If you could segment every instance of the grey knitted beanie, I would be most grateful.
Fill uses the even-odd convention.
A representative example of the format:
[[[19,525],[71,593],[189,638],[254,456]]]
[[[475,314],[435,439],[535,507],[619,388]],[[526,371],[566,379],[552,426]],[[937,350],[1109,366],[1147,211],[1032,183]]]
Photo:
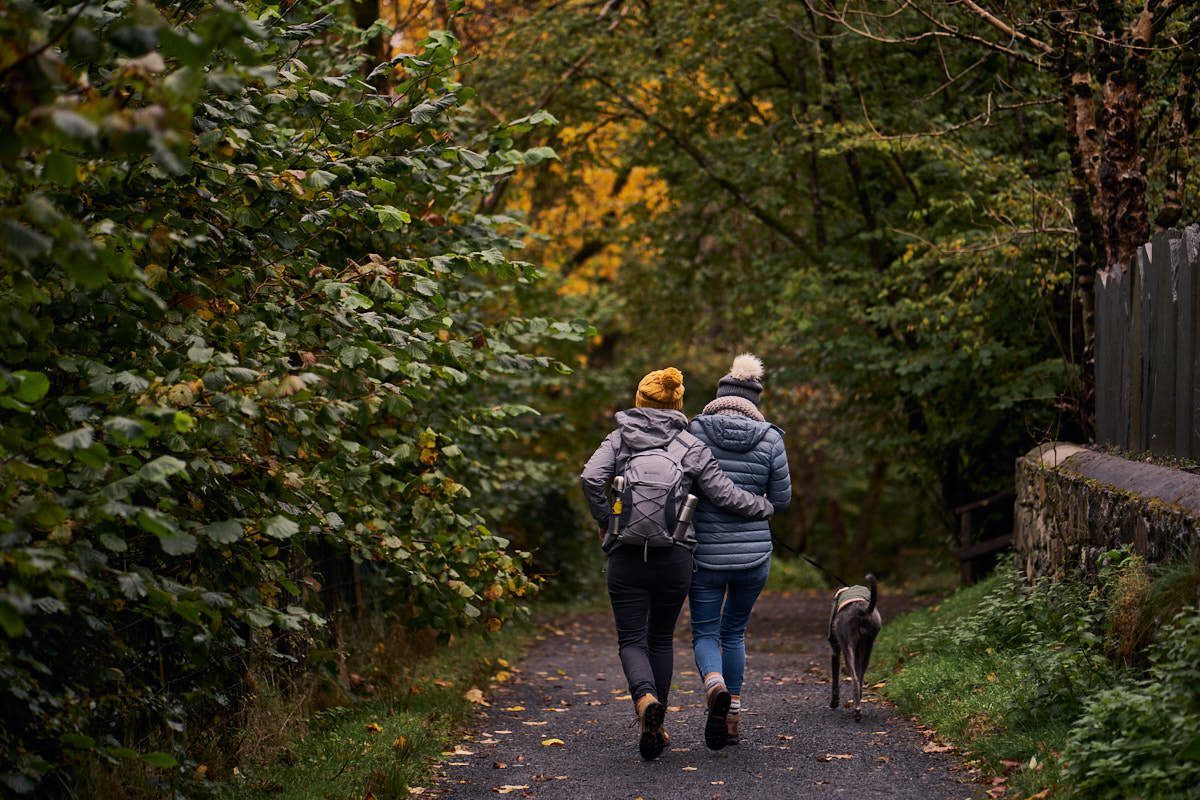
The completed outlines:
[[[760,358],[748,353],[739,355],[734,359],[729,373],[720,379],[716,393],[717,397],[733,396],[742,397],[752,402],[757,406],[760,400],[763,387],[761,380],[764,373],[764,368]]]

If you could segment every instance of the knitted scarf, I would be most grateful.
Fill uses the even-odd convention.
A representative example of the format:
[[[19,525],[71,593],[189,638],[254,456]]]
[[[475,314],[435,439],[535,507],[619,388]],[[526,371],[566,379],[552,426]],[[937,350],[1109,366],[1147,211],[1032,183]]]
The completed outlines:
[[[714,414],[744,416],[762,422],[766,420],[753,402],[743,397],[731,395],[716,398],[705,406],[701,414]]]

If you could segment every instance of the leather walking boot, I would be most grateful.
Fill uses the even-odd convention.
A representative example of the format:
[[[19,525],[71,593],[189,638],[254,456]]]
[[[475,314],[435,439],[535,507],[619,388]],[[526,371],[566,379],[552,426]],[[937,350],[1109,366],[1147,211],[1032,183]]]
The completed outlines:
[[[666,743],[666,737],[662,727],[665,716],[665,708],[653,694],[647,694],[638,698],[635,705],[640,726],[639,745],[639,751],[643,759],[649,761],[654,759],[661,755]]]
[[[732,697],[723,682],[709,687],[706,695],[708,711],[704,732],[705,744],[710,750],[721,750],[728,742],[727,717]]]

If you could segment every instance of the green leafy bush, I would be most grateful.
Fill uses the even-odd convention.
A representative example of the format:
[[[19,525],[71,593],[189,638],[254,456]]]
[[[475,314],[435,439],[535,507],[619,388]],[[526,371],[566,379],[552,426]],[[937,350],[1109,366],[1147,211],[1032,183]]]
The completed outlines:
[[[997,773],[1010,770],[1015,759],[1027,765],[1010,778],[1016,792],[1055,787],[1068,796],[1144,799],[1186,797],[1200,775],[1200,700],[1195,691],[1200,661],[1200,617],[1194,605],[1195,594],[1183,595],[1177,587],[1194,587],[1195,564],[1148,567],[1141,558],[1118,551],[1107,554],[1094,586],[1074,576],[1030,586],[1009,566],[979,585],[958,592],[937,607],[905,615],[884,627],[875,664],[891,671],[884,692],[903,709],[934,725],[941,735],[964,746]],[[1155,643],[1132,659],[1129,644],[1145,635]]]
[[[488,510],[509,487],[552,479],[526,460],[499,457],[534,410],[511,401],[542,373],[566,368],[535,351],[540,340],[579,340],[587,325],[517,317],[513,311],[540,273],[502,254],[517,244],[512,221],[478,214],[478,199],[518,166],[546,158],[514,148],[513,135],[553,120],[544,114],[472,136],[456,111],[473,93],[453,79],[457,40],[446,32],[432,32],[418,50],[368,72],[361,55],[366,34],[350,26],[340,6],[201,3],[15,3],[0,8],[0,652],[0,781],[17,793],[47,790],[45,778],[85,759],[168,770],[186,761],[191,730],[236,711],[248,669],[308,669],[330,636],[321,625],[366,587],[372,607],[412,624],[446,630],[477,622],[496,630],[533,587],[521,567],[527,557],[490,529]]]
[[[1095,798],[1129,799],[1178,798],[1190,796],[1200,784],[1200,695],[1196,688],[1200,681],[1200,614],[1194,606],[1179,613],[1150,648],[1147,678],[1106,689],[1090,697],[1069,738],[1065,754],[1067,777],[1077,792]]]

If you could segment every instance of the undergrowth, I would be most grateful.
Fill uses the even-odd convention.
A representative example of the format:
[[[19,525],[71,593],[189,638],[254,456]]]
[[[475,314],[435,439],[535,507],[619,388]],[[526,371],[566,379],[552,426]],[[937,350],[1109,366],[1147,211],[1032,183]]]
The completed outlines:
[[[509,680],[509,664],[517,658],[529,636],[529,626],[509,626],[497,634],[473,633],[458,638],[424,658],[380,665],[373,676],[350,676],[358,684],[375,679],[382,685],[362,687],[372,694],[315,712],[282,747],[261,763],[243,765],[216,793],[225,800],[336,800],[369,797],[385,800],[406,798],[427,779],[430,767],[453,739],[454,732],[469,719],[489,684]]]
[[[988,580],[953,594],[940,605],[901,616],[885,625],[877,646],[876,666],[885,677],[883,692],[902,709],[934,727],[942,739],[960,746],[989,775],[1006,775],[1010,796],[1088,797],[1092,800],[1194,798],[1200,785],[1200,701],[1195,689],[1200,673],[1200,617],[1196,610],[1197,564],[1190,563],[1149,570],[1140,558],[1116,551],[1110,554],[1095,588],[1073,578],[1031,587],[1007,564]]]

